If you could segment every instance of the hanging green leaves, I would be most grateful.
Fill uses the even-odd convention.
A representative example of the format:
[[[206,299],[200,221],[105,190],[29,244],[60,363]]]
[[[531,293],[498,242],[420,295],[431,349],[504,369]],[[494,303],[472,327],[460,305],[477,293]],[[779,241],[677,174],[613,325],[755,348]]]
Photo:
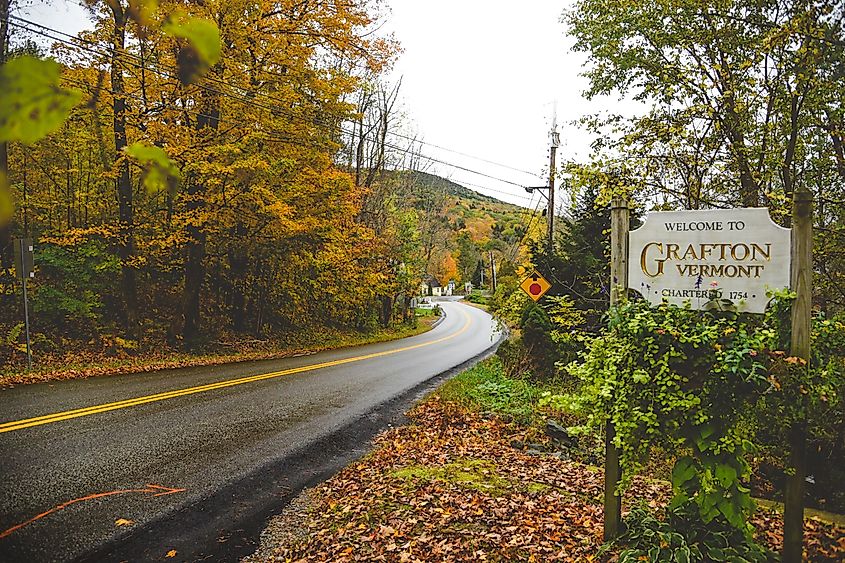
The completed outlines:
[[[126,155],[144,167],[142,181],[149,194],[154,194],[166,190],[173,192],[182,176],[179,169],[162,148],[142,142],[137,142],[125,148]]]
[[[184,84],[189,84],[194,82],[221,58],[221,42],[219,29],[212,21],[202,18],[187,16],[182,12],[178,11],[169,17],[162,27],[164,32],[181,40],[177,60],[179,80]]]
[[[81,93],[75,90],[66,89],[60,86],[60,77],[61,67],[57,62],[26,55],[11,59],[0,68],[0,100],[0,141],[20,141],[27,144],[32,144],[60,127],[68,116],[71,110],[80,101]]]
[[[4,227],[11,219],[14,213],[14,205],[5,174],[0,171],[0,228]]]

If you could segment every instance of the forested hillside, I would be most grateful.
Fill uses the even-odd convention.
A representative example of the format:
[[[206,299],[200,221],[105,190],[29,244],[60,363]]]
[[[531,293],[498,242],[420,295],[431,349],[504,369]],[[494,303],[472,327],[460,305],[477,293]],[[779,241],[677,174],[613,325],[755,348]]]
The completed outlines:
[[[486,196],[449,180],[420,171],[387,171],[380,178],[380,186],[391,191],[394,199],[416,216],[419,236],[420,271],[430,274],[443,284],[453,279],[462,287],[464,282],[471,282],[477,287],[489,287],[490,267],[490,252],[497,268],[510,269],[523,261],[529,226],[535,235],[539,230],[535,214],[524,208]],[[481,269],[485,270],[483,285],[481,277]]]
[[[0,364],[20,364],[23,357],[23,316],[20,283],[14,275],[12,241],[22,236],[35,239],[35,275],[28,284],[35,356],[79,350],[117,350],[122,354],[164,347],[200,349],[221,338],[264,337],[324,327],[365,331],[407,319],[407,304],[426,272],[445,279],[470,280],[491,249],[499,260],[514,260],[524,233],[524,216],[515,208],[425,173],[386,172],[385,158],[370,167],[365,179],[340,163],[352,143],[347,126],[366,117],[353,100],[381,81],[399,49],[397,42],[370,33],[379,20],[378,3],[242,2],[180,3],[128,3],[88,1],[95,27],[75,39],[11,15],[5,81],[12,85],[13,72],[41,74],[47,93],[62,95],[73,109],[42,139],[15,139],[1,144],[7,195],[14,203],[14,213],[0,227]],[[221,43],[203,54],[194,31],[218,28]]]

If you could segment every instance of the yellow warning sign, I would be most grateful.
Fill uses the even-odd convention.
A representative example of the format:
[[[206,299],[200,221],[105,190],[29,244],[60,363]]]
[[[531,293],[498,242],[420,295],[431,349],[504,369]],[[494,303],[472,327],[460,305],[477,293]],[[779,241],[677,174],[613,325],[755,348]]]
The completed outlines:
[[[522,282],[519,287],[524,291],[536,302],[551,288],[551,284],[541,275],[535,271]]]

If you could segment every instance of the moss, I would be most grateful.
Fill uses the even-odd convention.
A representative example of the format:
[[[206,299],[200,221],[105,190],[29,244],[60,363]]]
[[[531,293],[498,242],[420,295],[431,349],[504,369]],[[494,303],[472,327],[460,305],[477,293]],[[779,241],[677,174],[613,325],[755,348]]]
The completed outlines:
[[[532,493],[539,493],[544,492],[550,489],[550,486],[543,483],[535,482],[529,482],[526,487],[527,492]]]
[[[390,475],[398,479],[428,482],[439,481],[455,484],[464,488],[497,496],[501,496],[514,488],[516,484],[497,473],[495,464],[485,460],[462,458],[443,466],[435,466],[413,465],[393,471]]]
[[[464,458],[460,458],[443,466],[413,465],[396,470],[390,473],[391,477],[414,482],[409,486],[416,487],[420,482],[427,483],[438,481],[450,483],[471,490],[488,494],[492,496],[502,496],[512,492],[522,491],[534,494],[546,492],[553,487],[539,482],[532,482],[524,483],[508,479],[497,472],[496,464],[487,460]]]

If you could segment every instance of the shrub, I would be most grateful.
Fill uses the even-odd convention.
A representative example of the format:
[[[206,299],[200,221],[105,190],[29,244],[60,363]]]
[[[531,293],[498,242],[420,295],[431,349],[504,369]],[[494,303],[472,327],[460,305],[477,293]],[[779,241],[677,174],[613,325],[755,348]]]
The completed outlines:
[[[667,521],[661,521],[644,507],[637,507],[632,510],[625,520],[626,531],[614,543],[626,546],[619,558],[619,563],[630,563],[643,561],[680,563],[714,561],[740,561],[750,563],[764,563],[773,559],[774,555],[731,526],[726,526],[719,523],[703,526],[698,518],[679,509],[667,511]]]

